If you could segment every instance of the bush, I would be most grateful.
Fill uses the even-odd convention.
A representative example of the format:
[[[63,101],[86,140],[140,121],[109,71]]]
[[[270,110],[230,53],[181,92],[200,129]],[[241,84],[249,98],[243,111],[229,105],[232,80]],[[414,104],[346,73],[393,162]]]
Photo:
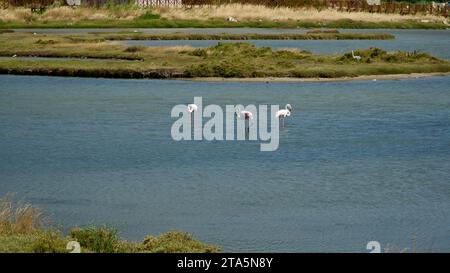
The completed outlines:
[[[144,240],[143,244],[145,250],[156,253],[212,253],[220,251],[218,247],[211,245],[205,244],[201,242],[194,239],[190,234],[182,232],[174,231],[164,233],[157,237],[149,236]]]
[[[330,34],[336,34],[341,33],[338,30],[334,29],[312,29],[314,30],[310,30],[305,33],[310,34],[321,34],[325,33]]]
[[[81,247],[86,248],[92,251],[99,253],[113,253],[118,251],[119,241],[117,234],[117,230],[112,228],[104,227],[99,227],[91,226],[86,228],[72,228],[69,232],[70,237],[80,243]]]
[[[40,209],[34,207],[29,204],[22,204],[14,202],[12,194],[7,194],[6,196],[0,199],[0,234],[23,234],[32,233],[36,232],[39,228],[43,226],[43,218]]]
[[[131,46],[127,47],[124,51],[130,53],[134,53],[145,50],[146,48],[146,47],[141,45],[137,45],[135,46]]]
[[[31,247],[31,251],[35,253],[67,253],[66,247],[67,241],[62,239],[59,232],[50,230],[49,231],[45,231],[38,234],[35,241]]]
[[[162,17],[158,14],[154,14],[150,11],[148,11],[140,17],[141,19],[150,20],[156,19],[160,19]]]
[[[201,57],[205,58],[207,57],[207,53],[205,49],[199,48],[194,49],[193,51],[188,53],[189,55]]]

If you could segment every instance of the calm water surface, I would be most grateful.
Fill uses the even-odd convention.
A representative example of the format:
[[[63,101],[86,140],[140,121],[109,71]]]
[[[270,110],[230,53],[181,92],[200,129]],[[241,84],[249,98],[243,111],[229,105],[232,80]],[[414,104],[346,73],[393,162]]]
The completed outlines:
[[[116,225],[124,238],[141,241],[145,235],[176,229],[192,232],[199,239],[220,245],[226,251],[349,251],[364,252],[367,241],[378,240],[384,247],[388,243],[403,248],[412,246],[411,237],[416,233],[418,249],[450,252],[450,77],[388,81],[365,81],[326,83],[209,83],[183,81],[126,80],[10,76],[0,75],[0,195],[15,191],[19,198],[44,208],[56,222],[66,227],[94,223]],[[275,152],[260,152],[258,142],[174,142],[169,135],[173,120],[170,116],[171,108],[177,104],[191,102],[194,96],[202,96],[204,104],[293,104],[294,111],[281,133],[280,148]]]

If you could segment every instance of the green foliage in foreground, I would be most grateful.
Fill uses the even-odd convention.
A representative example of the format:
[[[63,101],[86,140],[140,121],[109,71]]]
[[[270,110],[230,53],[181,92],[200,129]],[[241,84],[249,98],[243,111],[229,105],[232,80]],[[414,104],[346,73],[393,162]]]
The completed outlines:
[[[162,234],[156,237],[151,236],[147,236],[143,242],[130,242],[120,239],[116,229],[103,226],[104,227],[88,226],[83,228],[77,227],[70,230],[68,236],[63,236],[59,229],[47,228],[48,224],[44,226],[45,218],[43,218],[40,209],[28,204],[19,203],[14,201],[13,195],[7,193],[6,197],[0,198],[0,253],[15,253],[22,252],[45,253],[67,253],[73,249],[67,250],[67,246],[70,241],[75,241],[79,243],[81,248],[81,252],[114,253],[155,252],[164,252],[168,253],[179,252],[217,252],[221,249],[215,246],[206,244],[196,240],[189,234],[175,231]]]
[[[69,231],[69,234],[71,238],[80,243],[80,245],[95,252],[100,253],[110,253],[117,252],[117,247],[119,240],[117,233],[117,230],[105,227],[100,227],[90,226],[86,228],[74,228]]]
[[[212,253],[221,251],[217,246],[206,244],[196,240],[189,234],[183,232],[173,231],[162,234],[158,236],[147,236],[143,242],[131,242],[122,240],[118,237],[115,228],[89,226],[85,228],[73,228],[66,237],[62,236],[60,232],[53,230],[42,230],[38,232],[30,234],[0,234],[0,253],[66,253],[70,252],[66,248],[68,242],[74,240],[80,243],[82,253]]]

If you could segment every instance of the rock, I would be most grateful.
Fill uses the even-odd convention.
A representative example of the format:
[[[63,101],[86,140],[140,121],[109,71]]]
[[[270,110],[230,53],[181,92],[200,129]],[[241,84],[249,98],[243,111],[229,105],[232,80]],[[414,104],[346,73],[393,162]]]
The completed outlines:
[[[232,22],[238,22],[237,18],[233,17],[229,17],[228,16],[227,21]]]

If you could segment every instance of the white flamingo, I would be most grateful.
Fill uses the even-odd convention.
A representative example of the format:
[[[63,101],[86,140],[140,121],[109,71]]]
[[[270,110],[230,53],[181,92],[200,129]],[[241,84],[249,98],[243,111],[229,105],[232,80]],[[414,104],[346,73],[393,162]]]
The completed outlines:
[[[238,118],[245,118],[245,120],[250,120],[248,119],[252,120],[253,118],[253,114],[249,111],[241,110],[240,108],[236,107],[235,110],[236,114]]]
[[[248,121],[253,119],[253,115],[250,111],[242,110],[238,107],[236,107],[235,110],[236,116],[241,119],[245,119],[245,124],[247,134],[249,131],[249,126],[248,123],[250,122]]]
[[[188,104],[187,108],[189,113],[192,113],[198,110],[198,106],[195,104]]]
[[[285,109],[280,109],[282,110],[277,111],[275,116],[281,120],[282,122],[282,127],[284,127],[284,120],[285,118],[290,116],[292,111],[292,106],[289,104],[288,103],[285,107]]]
[[[362,57],[358,55],[354,55],[354,51],[352,49],[352,55],[353,59],[360,60],[361,60]]]

